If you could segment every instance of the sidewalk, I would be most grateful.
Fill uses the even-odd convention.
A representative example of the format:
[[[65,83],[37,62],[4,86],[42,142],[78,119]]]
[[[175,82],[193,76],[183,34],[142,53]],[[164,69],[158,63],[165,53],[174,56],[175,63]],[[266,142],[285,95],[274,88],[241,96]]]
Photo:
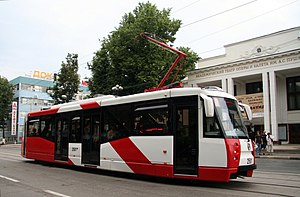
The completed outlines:
[[[287,159],[300,160],[300,144],[285,144],[283,145],[274,145],[274,151],[272,154],[268,153],[267,152],[263,150],[262,152],[263,154],[256,157],[259,158],[276,159]]]

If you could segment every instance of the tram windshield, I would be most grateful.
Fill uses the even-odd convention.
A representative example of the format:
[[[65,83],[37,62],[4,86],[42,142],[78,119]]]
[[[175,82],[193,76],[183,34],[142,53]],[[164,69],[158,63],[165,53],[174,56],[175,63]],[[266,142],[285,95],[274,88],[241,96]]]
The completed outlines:
[[[243,122],[241,113],[238,104],[235,100],[227,98],[215,97],[213,97],[213,99],[215,107],[216,114],[219,118],[219,120],[223,128],[225,136],[228,138],[248,138],[246,128]]]

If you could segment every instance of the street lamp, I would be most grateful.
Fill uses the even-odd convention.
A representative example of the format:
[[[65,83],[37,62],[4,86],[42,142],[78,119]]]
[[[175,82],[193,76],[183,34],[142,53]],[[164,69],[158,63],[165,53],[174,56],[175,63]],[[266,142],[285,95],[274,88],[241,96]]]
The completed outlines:
[[[124,90],[123,89],[123,87],[117,84],[116,86],[112,87],[112,91],[116,92],[116,96],[118,96],[120,91]]]

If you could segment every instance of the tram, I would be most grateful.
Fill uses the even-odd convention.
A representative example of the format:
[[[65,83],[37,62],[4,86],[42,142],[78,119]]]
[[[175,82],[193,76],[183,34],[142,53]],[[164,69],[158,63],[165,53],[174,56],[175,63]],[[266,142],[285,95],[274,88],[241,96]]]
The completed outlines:
[[[210,87],[211,88],[178,88],[147,92],[121,97],[105,96],[57,105],[45,110],[27,113],[25,129],[22,146],[22,154],[25,158],[49,162],[115,171],[160,177],[225,182],[238,177],[251,177],[256,166],[255,161],[255,153],[252,142],[249,138],[241,113],[241,106],[233,96],[218,89]]]

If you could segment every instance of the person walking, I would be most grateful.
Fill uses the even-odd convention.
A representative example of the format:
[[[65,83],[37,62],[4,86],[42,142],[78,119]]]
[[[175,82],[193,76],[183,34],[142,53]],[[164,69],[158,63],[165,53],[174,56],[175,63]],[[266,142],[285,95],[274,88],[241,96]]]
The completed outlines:
[[[261,149],[265,151],[266,151],[267,143],[267,138],[266,140],[267,136],[267,132],[264,130],[261,134],[262,142]]]
[[[262,143],[262,139],[260,131],[257,131],[257,133],[255,137],[256,151],[256,155],[261,155],[261,149]]]
[[[272,154],[274,152],[273,147],[273,135],[272,137],[269,131],[267,134],[266,141],[267,139],[267,152]]]

